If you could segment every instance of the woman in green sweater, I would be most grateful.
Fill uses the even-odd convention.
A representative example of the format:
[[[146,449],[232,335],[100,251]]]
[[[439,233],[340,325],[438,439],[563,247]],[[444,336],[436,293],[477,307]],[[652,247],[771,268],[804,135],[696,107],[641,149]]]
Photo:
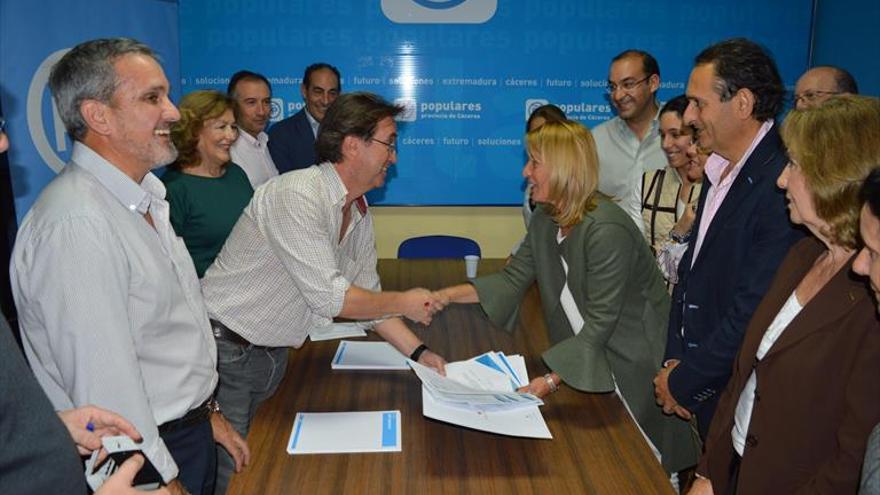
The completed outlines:
[[[223,94],[212,89],[189,93],[180,101],[181,120],[172,128],[172,139],[179,152],[179,156],[162,178],[167,190],[167,199],[170,204],[170,220],[177,234],[182,237],[194,263],[199,279],[203,276],[218,254],[236,222],[253,195],[253,190],[244,171],[230,160],[230,148],[239,134],[232,111],[233,101]]]
[[[598,158],[591,132],[575,121],[550,122],[527,135],[528,160],[522,172],[532,186],[532,199],[540,205],[534,212],[523,244],[502,272],[479,278],[469,283],[442,289],[435,294],[444,302],[480,304],[491,321],[503,326],[533,282],[537,282],[551,346],[542,356],[550,372],[533,380],[525,389],[542,398],[564,384],[583,392],[601,393],[616,392],[645,435],[667,472],[673,473],[696,464],[697,451],[686,422],[662,414],[654,401],[652,379],[662,362],[670,302],[664,282],[648,244],[630,217],[610,199],[598,192]]]

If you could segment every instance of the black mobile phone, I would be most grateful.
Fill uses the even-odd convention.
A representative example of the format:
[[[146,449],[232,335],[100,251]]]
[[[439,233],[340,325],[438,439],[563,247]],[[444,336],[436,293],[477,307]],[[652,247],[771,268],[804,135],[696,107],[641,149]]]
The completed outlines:
[[[111,476],[128,458],[138,453],[144,457],[144,464],[140,470],[136,475],[133,481],[133,486],[150,485],[160,486],[164,483],[162,478],[158,471],[148,458],[147,458],[140,449],[134,450],[125,450],[113,452],[108,455],[108,460],[114,462],[116,465],[111,467],[110,472]]]

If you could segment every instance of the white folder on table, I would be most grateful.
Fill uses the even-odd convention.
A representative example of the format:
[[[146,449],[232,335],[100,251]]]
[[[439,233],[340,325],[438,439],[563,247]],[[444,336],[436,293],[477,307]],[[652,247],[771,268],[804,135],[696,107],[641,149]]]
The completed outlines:
[[[322,327],[316,327],[309,330],[309,336],[312,341],[319,341],[358,337],[364,337],[367,335],[365,330],[366,326],[360,322],[351,322],[337,323],[335,322]]]
[[[400,411],[362,411],[360,412],[331,412],[317,413],[301,412],[296,415],[287,448],[288,454],[352,453],[373,452],[401,452],[401,420]]]
[[[360,369],[383,370],[409,370],[408,359],[387,342],[364,341],[352,341],[342,340],[339,345],[331,363],[331,369]]]

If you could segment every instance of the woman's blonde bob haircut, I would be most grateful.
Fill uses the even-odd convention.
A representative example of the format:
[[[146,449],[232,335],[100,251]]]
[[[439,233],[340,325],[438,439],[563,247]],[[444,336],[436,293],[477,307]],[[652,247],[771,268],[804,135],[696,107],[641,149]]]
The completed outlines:
[[[178,159],[168,167],[179,170],[196,166],[202,162],[197,148],[200,134],[207,120],[218,118],[233,107],[233,101],[226,95],[214,90],[200,90],[189,93],[182,98],[179,106],[180,120],[173,125],[171,131],[172,140],[178,150]]]
[[[791,111],[782,125],[781,134],[792,160],[800,167],[809,188],[817,216],[828,224],[827,232],[823,232],[832,243],[854,249],[859,245],[860,186],[870,172],[880,161],[880,98],[855,95],[839,95],[831,98],[816,108]]]
[[[557,122],[548,122],[526,135],[527,151],[531,159],[536,159],[550,169],[550,180],[547,206],[551,215],[560,227],[568,227],[579,223],[585,214],[595,208],[598,183],[598,158],[595,142],[589,130],[580,123],[568,119]]]

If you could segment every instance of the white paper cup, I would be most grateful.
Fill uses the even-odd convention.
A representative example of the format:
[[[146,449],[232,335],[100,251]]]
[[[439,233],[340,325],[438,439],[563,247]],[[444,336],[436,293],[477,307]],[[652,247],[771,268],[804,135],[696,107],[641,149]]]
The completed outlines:
[[[467,278],[471,279],[476,277],[477,275],[478,264],[480,257],[476,255],[466,255],[464,258],[465,262],[466,272]]]

